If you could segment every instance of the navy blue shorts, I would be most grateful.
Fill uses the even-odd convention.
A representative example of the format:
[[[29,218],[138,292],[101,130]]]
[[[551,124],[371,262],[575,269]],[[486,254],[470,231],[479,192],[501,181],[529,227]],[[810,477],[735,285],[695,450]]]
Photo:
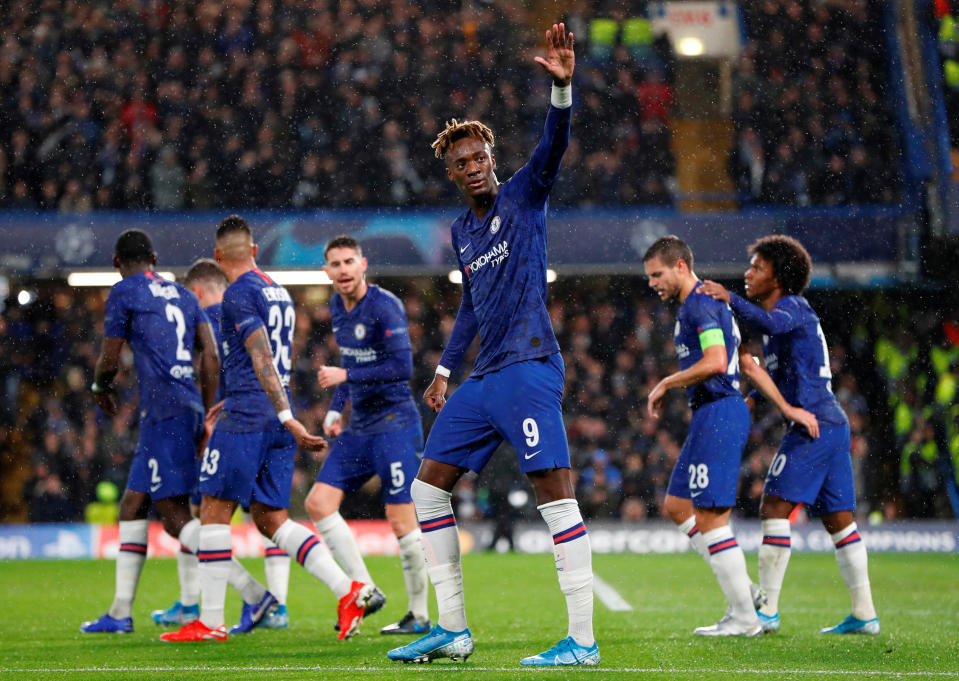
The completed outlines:
[[[456,389],[439,413],[428,438],[424,458],[480,472],[499,445],[505,440],[515,448],[520,467],[524,473],[555,468],[570,468],[570,458],[561,408],[564,385],[564,368],[561,355],[556,353],[547,357],[519,362],[481,376],[472,376]]]
[[[807,504],[814,515],[855,510],[856,503],[850,452],[850,432],[848,424],[832,426],[820,424],[820,438],[812,439],[804,428],[796,426],[790,428],[770,466],[765,483],[764,493],[782,498],[788,501]]]
[[[733,396],[705,404],[693,412],[687,437],[670,478],[668,494],[677,497],[690,499],[695,508],[732,507],[736,504],[738,478],[743,451],[747,442],[750,429],[750,416],[748,407],[742,398]]]
[[[244,508],[248,508],[254,500],[273,507],[285,509],[289,507],[295,453],[297,446],[295,439],[283,425],[278,422],[268,430],[253,432],[230,432],[219,428],[215,429],[204,452],[198,479],[200,493],[219,499],[236,501]]]
[[[155,501],[177,496],[190,494],[195,485],[197,472],[196,463],[197,449],[203,437],[203,413],[191,410],[172,418],[153,423],[141,423],[138,443],[131,464],[127,485],[130,490],[147,494]]]
[[[358,489],[374,475],[378,475],[382,483],[381,497],[384,504],[401,504],[411,502],[410,487],[420,465],[423,447],[422,424],[418,421],[399,431],[367,435],[357,435],[345,430],[332,445],[331,450],[315,481],[330,485],[349,493]]]

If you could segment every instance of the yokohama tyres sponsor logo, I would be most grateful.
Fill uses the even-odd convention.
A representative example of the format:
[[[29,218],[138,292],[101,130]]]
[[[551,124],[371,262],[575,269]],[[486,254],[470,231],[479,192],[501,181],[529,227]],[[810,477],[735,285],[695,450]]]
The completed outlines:
[[[504,240],[485,253],[480,256],[467,265],[465,270],[468,277],[472,277],[475,272],[489,264],[494,268],[509,256],[508,241]]]

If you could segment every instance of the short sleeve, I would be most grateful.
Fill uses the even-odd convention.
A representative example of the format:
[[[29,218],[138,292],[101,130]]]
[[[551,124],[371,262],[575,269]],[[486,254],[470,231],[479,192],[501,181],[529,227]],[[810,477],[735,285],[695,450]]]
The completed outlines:
[[[243,344],[254,331],[265,325],[249,289],[238,287],[230,287],[224,296],[222,308],[222,325],[228,329],[231,325],[239,335]]]

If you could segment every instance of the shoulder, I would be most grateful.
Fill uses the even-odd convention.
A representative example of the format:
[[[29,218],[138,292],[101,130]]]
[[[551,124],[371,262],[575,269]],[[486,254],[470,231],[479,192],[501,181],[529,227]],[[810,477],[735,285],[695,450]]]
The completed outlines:
[[[796,317],[800,317],[808,315],[815,317],[815,314],[804,297],[795,295],[782,297],[773,308],[780,312]]]
[[[405,308],[401,300],[395,294],[388,290],[387,290],[374,285],[370,288],[375,294],[375,301],[384,307],[393,308],[398,311],[404,311]]]

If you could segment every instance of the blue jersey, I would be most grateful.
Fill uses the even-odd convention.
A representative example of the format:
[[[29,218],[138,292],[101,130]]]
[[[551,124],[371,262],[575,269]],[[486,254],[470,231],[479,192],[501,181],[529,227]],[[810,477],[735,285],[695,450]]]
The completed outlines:
[[[689,406],[694,410],[705,404],[730,396],[741,396],[738,353],[741,337],[729,305],[711,298],[700,291],[701,282],[697,282],[693,290],[682,304],[678,313],[674,333],[674,343],[681,370],[687,369],[703,358],[703,349],[712,345],[723,345],[726,351],[727,369],[725,373],[714,375],[703,382],[686,388]]]
[[[176,283],[164,280],[151,270],[122,279],[111,288],[105,307],[104,336],[126,339],[133,352],[140,394],[139,412],[141,421],[150,423],[171,418],[187,410],[203,411],[202,399],[194,380],[193,348],[197,325],[209,322],[193,293]]]
[[[440,362],[443,367],[456,368],[466,349],[478,332],[480,339],[480,349],[472,375],[482,375],[519,361],[543,357],[556,353],[559,349],[546,308],[546,214],[549,192],[556,178],[569,138],[571,109],[550,106],[543,135],[529,162],[500,186],[493,205],[481,221],[468,209],[452,223],[452,241],[463,277],[463,296],[453,333]]]
[[[831,390],[831,372],[827,343],[818,318],[804,297],[798,296],[787,296],[780,299],[769,313],[731,292],[731,304],[736,316],[763,333],[763,352],[766,369],[787,402],[813,413],[821,424],[847,424],[846,416]]]
[[[222,342],[223,338],[221,327],[222,311],[222,303],[215,303],[203,309],[212,324],[217,346],[221,355],[225,354],[225,349]],[[225,373],[221,368],[215,401],[218,402],[224,399],[225,391]]]
[[[401,430],[420,420],[408,381],[412,376],[412,353],[406,316],[402,303],[391,292],[370,284],[365,295],[351,311],[346,311],[342,298],[337,292],[330,301],[333,330],[341,355],[341,366],[347,370],[347,383],[339,385],[330,408],[341,412],[347,397],[352,401],[352,412],[349,429],[356,434],[373,434]]]
[[[289,389],[292,345],[295,323],[295,309],[288,292],[258,269],[254,269],[237,278],[227,289],[223,297],[221,326],[223,356],[222,363],[226,389],[223,415],[216,426],[232,432],[268,431],[276,422],[276,411],[256,376],[250,356],[245,347],[246,340],[256,329],[265,328],[272,348],[274,363],[291,404],[292,400]]]

